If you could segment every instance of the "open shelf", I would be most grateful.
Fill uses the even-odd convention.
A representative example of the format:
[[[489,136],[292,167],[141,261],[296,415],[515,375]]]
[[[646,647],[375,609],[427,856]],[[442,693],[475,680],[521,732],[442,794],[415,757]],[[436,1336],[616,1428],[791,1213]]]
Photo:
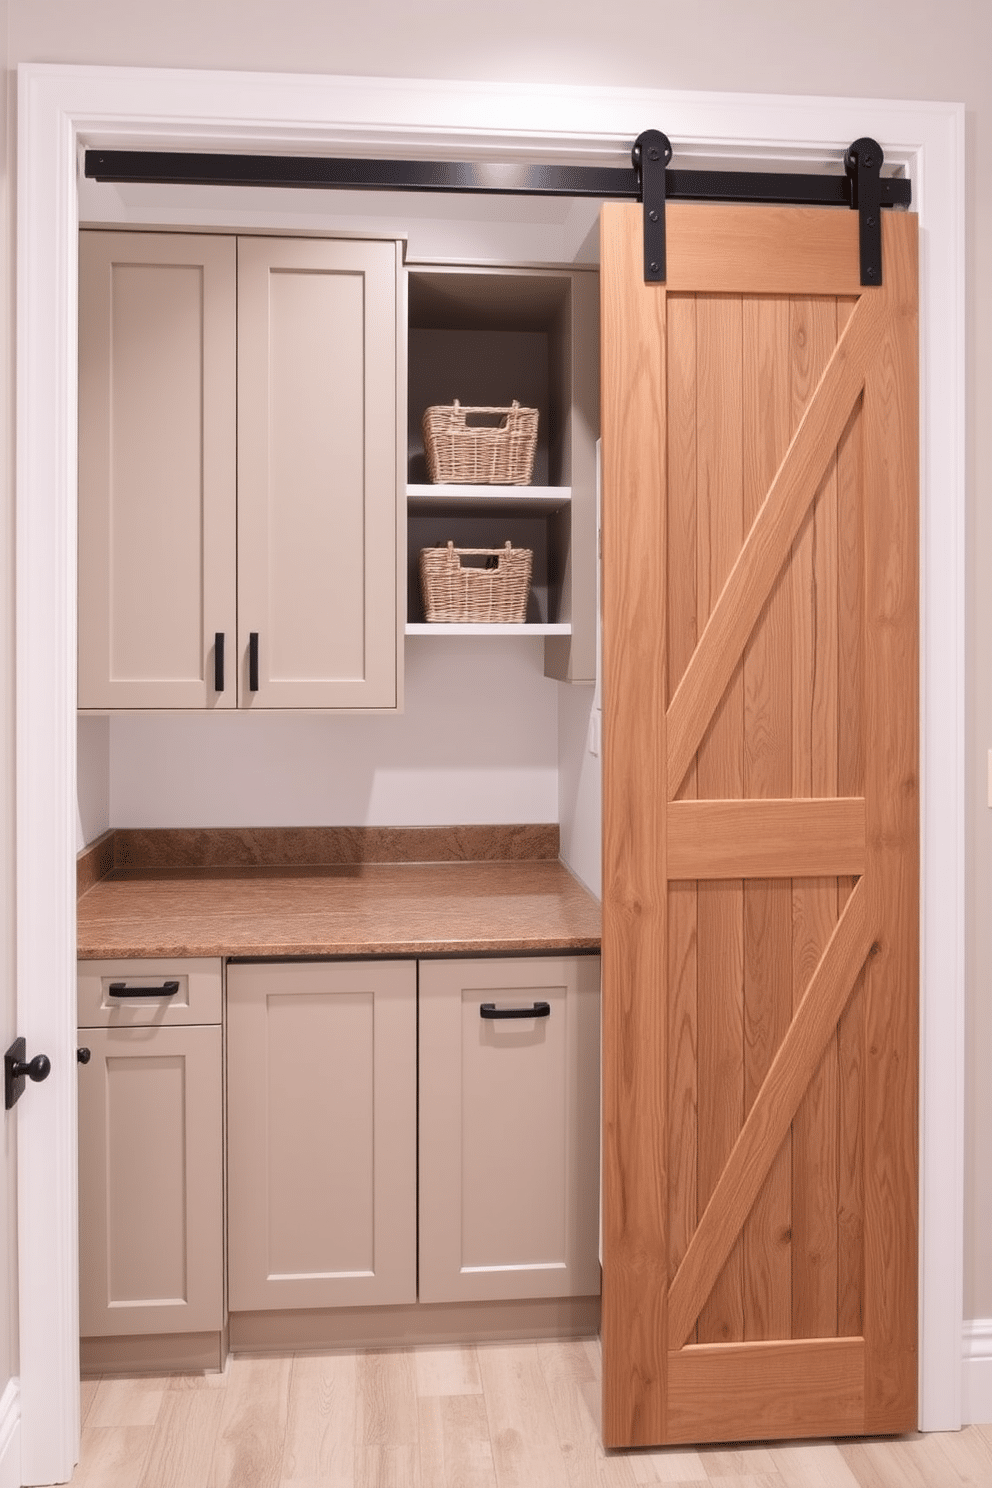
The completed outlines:
[[[407,636],[467,636],[478,637],[569,636],[572,627],[566,623],[507,623],[489,624],[479,623],[409,622],[404,629]]]
[[[545,675],[568,681],[593,681],[595,674],[596,489],[595,444],[598,421],[598,276],[592,271],[416,265],[408,273],[407,487],[407,636],[543,636]],[[464,407],[508,407],[513,401],[538,410],[537,440],[531,486],[429,484],[421,424],[425,408],[456,401]],[[501,550],[507,541],[534,554],[525,623],[495,625],[426,623],[420,589],[419,550],[450,542],[462,549]]]
[[[455,515],[460,512],[483,509],[505,511],[512,514],[557,511],[569,506],[572,488],[557,486],[520,486],[502,485],[492,486],[433,484],[410,484],[407,488],[408,509],[412,513],[442,512],[447,515]]]

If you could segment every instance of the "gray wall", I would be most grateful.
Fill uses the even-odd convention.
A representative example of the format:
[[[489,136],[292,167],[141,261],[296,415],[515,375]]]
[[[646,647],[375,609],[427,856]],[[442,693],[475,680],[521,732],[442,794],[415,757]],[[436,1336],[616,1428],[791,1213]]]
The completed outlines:
[[[969,597],[968,604],[968,1030],[966,1315],[992,1318],[992,1082],[985,1073],[992,1059],[992,920],[985,903],[992,877],[992,814],[986,802],[986,751],[992,743],[992,585],[984,580],[992,555],[992,276],[988,271],[992,220],[992,7],[984,0],[789,0],[698,0],[694,6],[663,0],[637,0],[619,17],[597,0],[509,0],[484,10],[445,0],[351,6],[322,0],[108,0],[0,0],[0,19],[9,7],[8,68],[23,60],[554,82],[682,89],[952,100],[967,104]],[[12,795],[11,776],[11,521],[8,394],[0,400],[0,469],[6,485],[0,531],[0,977],[0,1020],[10,1023]],[[9,279],[0,298],[4,340],[0,374],[10,383]],[[11,1367],[9,1336],[0,1327],[0,1391]],[[0,1227],[4,1274],[11,1275],[9,1223]],[[643,121],[664,129],[665,119]],[[7,1171],[0,1193],[10,1192]]]

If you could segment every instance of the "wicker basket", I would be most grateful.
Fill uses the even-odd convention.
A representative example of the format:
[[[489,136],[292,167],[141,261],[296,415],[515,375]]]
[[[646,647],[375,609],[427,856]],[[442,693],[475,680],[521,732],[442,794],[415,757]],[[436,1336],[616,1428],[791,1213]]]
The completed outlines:
[[[532,550],[512,547],[508,540],[503,549],[458,549],[449,540],[448,545],[422,549],[420,553],[420,576],[426,620],[430,622],[463,623],[521,623],[525,621],[533,557]],[[467,566],[461,563],[462,556],[486,557],[486,567]]]
[[[538,409],[522,407],[515,400],[510,407],[463,407],[457,400],[451,405],[429,407],[424,413],[422,423],[429,478],[432,483],[503,485],[527,485],[531,481],[537,437]],[[503,415],[499,425],[468,426],[466,420],[469,415]]]

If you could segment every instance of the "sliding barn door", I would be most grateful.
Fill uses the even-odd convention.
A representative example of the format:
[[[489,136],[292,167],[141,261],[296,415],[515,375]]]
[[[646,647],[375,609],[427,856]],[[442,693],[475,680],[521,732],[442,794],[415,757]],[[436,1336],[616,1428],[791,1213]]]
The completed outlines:
[[[855,212],[669,204],[667,285],[644,285],[640,208],[617,205],[603,211],[604,1053],[604,1440],[612,1446],[905,1431],[917,1423],[917,998],[918,994],[917,371],[916,217],[883,213],[883,286],[861,289]]]

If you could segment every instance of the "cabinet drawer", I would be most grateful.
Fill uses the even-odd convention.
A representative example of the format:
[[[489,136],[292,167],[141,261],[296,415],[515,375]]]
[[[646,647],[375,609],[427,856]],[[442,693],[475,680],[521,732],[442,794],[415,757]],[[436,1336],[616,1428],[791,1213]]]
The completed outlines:
[[[204,1024],[220,1024],[222,1019],[223,973],[221,959],[210,959],[82,961],[77,964],[77,1022],[80,1027],[126,1027]]]
[[[421,962],[420,967],[420,1241],[419,1297],[424,1302],[475,1301],[598,1294],[599,957]]]

